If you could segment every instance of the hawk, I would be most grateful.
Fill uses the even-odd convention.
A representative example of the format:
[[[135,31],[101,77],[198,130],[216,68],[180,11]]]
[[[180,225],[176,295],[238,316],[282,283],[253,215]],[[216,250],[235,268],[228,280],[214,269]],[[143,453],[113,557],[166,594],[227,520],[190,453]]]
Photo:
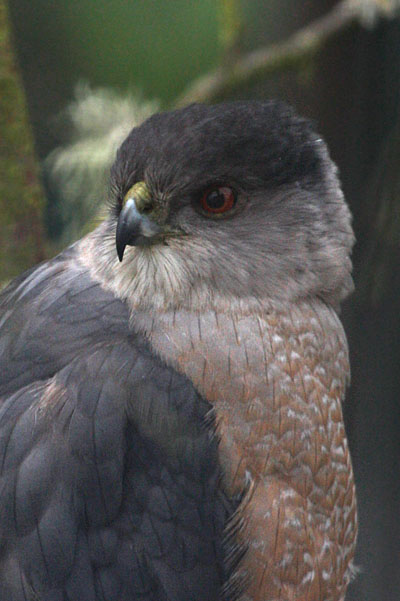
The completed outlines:
[[[338,315],[339,305],[352,289],[350,252],[354,241],[349,215],[327,147],[308,122],[279,101],[198,105],[154,115],[131,132],[118,151],[111,175],[109,216],[98,228],[53,259],[25,273],[10,284],[0,295],[0,601],[273,601],[343,601],[351,575],[357,528],[355,490],[341,407],[349,377],[348,346]]]

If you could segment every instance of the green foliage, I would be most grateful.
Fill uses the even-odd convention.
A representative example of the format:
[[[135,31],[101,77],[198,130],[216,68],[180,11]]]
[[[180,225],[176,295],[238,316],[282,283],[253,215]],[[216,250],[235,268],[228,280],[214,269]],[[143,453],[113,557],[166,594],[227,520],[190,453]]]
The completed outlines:
[[[217,7],[215,0],[188,1],[184,0],[152,0],[128,2],[124,0],[59,0],[55,3],[48,0],[13,0],[10,7],[24,62],[29,62],[30,72],[45,67],[48,74],[37,73],[39,80],[52,76],[53,94],[58,94],[57,88],[62,89],[64,93],[63,105],[68,104],[69,96],[79,80],[88,81],[92,87],[110,87],[124,92],[128,89],[139,89],[146,98],[159,99],[166,105],[172,101],[190,81],[214,65],[218,56]],[[33,47],[39,50],[34,58],[30,52]]]

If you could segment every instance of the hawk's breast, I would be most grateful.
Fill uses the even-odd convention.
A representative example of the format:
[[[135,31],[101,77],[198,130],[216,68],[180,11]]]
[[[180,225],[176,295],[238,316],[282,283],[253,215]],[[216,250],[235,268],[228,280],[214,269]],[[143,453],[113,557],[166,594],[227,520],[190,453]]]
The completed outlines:
[[[215,408],[220,436],[220,458],[225,472],[225,486],[231,493],[248,488],[240,509],[242,522],[240,537],[250,547],[240,569],[249,579],[248,598],[254,601],[273,599],[304,601],[338,601],[343,599],[350,576],[356,536],[356,507],[354,482],[342,415],[341,404],[349,374],[347,343],[341,324],[335,312],[322,303],[304,301],[295,305],[244,310],[239,306],[204,312],[179,311],[157,314],[150,324],[145,314],[135,313],[134,325],[145,333],[155,351],[191,379],[197,389]]]

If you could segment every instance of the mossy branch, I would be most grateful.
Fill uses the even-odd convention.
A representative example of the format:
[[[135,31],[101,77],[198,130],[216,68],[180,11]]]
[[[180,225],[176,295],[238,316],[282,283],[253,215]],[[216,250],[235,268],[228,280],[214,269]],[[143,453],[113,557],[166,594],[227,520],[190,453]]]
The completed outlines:
[[[0,0],[0,212],[1,216],[0,233],[0,281],[9,279],[35,263],[45,258],[42,212],[44,204],[44,196],[39,179],[39,171],[35,155],[33,139],[26,107],[25,94],[16,65],[10,37],[10,30],[5,0]]]

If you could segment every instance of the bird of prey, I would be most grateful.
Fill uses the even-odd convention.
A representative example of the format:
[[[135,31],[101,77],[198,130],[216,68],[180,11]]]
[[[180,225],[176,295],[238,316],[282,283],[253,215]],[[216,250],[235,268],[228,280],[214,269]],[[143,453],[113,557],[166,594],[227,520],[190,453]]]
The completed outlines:
[[[111,176],[109,216],[97,229],[54,258],[18,277],[0,295],[0,601],[343,601],[351,575],[357,528],[355,490],[341,407],[349,375],[347,342],[338,315],[339,305],[352,289],[350,253],[354,241],[349,215],[327,147],[308,122],[279,101],[229,103],[212,106],[196,105],[152,116],[129,134],[117,153]]]

